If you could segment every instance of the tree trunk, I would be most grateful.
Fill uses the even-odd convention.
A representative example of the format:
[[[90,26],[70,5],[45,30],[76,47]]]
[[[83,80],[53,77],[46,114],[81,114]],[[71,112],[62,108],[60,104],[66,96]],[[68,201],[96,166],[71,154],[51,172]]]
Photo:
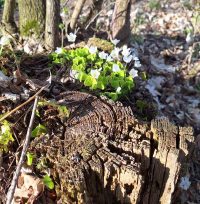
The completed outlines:
[[[193,132],[190,127],[178,127],[171,123],[165,118],[154,120],[151,122],[143,122],[135,118],[130,106],[125,106],[119,102],[117,103],[101,99],[83,92],[67,91],[56,98],[62,102],[62,105],[66,104],[71,113],[63,127],[56,119],[56,114],[51,116],[51,121],[45,124],[48,129],[54,126],[53,137],[44,138],[44,136],[35,139],[31,145],[31,151],[38,152],[37,156],[42,152],[44,157],[48,159],[52,166],[54,180],[60,182],[56,188],[57,195],[61,197],[62,204],[69,203],[102,204],[109,203],[134,204],[166,204],[171,203],[173,195],[180,173],[182,165],[186,160],[186,156],[191,149],[188,143],[194,142]],[[46,121],[49,116],[48,109],[41,120]]]
[[[4,28],[5,32],[9,32],[6,34],[12,34],[17,32],[17,27],[14,20],[14,16],[15,4],[15,0],[5,0],[3,14],[2,21]]]
[[[74,10],[72,14],[72,16],[70,20],[70,28],[73,32],[74,31],[77,21],[78,17],[80,14],[86,0],[78,0],[76,3]]]
[[[38,37],[44,34],[45,26],[45,0],[18,0],[19,10],[19,19],[20,35],[23,36],[31,36]]]
[[[45,45],[47,49],[49,48],[53,49],[57,46],[59,45],[59,29],[60,11],[60,1],[58,0],[46,0],[46,16],[45,33]]]
[[[130,0],[116,0],[113,14],[112,18],[111,29],[111,35],[112,39],[116,39],[115,38],[120,40],[123,41],[127,40],[130,36],[130,30],[131,32],[130,25],[130,14],[131,4]]]

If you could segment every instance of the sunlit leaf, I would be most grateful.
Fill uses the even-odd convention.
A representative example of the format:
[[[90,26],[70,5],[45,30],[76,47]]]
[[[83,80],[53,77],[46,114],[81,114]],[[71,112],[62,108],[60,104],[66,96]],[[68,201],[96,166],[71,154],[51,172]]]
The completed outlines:
[[[47,131],[46,127],[44,125],[40,124],[34,129],[33,128],[31,135],[32,133],[32,137],[37,137],[41,135],[41,134],[45,134]]]
[[[31,166],[34,158],[35,158],[35,155],[33,153],[27,152],[26,157],[27,155],[27,165]]]
[[[43,178],[43,181],[46,187],[52,190],[53,188],[54,190],[54,183],[51,178],[47,175],[46,174]]]

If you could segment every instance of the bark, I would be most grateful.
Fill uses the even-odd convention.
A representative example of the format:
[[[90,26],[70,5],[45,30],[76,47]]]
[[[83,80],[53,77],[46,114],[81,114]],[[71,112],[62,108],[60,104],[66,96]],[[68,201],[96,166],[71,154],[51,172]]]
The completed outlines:
[[[165,118],[154,120],[148,123],[140,121],[135,118],[130,106],[126,106],[119,102],[117,103],[101,99],[86,93],[71,91],[67,91],[56,98],[64,103],[70,111],[70,116],[63,127],[56,120],[56,114],[51,116],[51,121],[45,124],[48,129],[54,125],[56,132],[53,132],[53,137],[45,139],[43,136],[34,140],[31,147],[32,151],[42,152],[50,162],[54,171],[53,176],[56,181],[60,180],[60,185],[57,189],[57,195],[61,195],[61,199],[62,203],[75,203],[100,204],[105,203],[140,204],[163,204],[170,203],[176,186],[182,165],[186,160],[186,156],[191,149],[188,143],[194,142],[193,131],[190,127],[178,127]],[[43,115],[45,122],[49,115],[48,110]]]
[[[103,1],[104,0],[90,0],[94,2],[92,3],[91,1],[91,4],[89,8],[90,9],[89,14],[87,17],[87,18],[84,23],[85,24],[87,24],[87,26],[91,24],[94,25],[96,24],[96,21],[97,17],[96,17],[102,9]]]
[[[19,10],[19,19],[20,35],[23,36],[29,36],[33,35],[37,37],[42,36],[40,35],[44,34],[45,26],[45,0],[18,0]]]
[[[46,0],[46,16],[45,33],[45,44],[46,48],[50,48],[53,49],[57,46],[59,45],[59,29],[60,11],[60,1],[58,0]]]
[[[12,34],[17,32],[17,27],[14,20],[14,16],[15,4],[15,0],[5,0],[3,14],[2,18],[2,22],[4,27],[5,33],[7,30],[7,32]]]
[[[130,12],[131,4],[130,0],[116,0],[116,1],[112,18],[111,29],[111,35],[112,39],[119,39],[122,41],[127,40],[130,35],[131,31],[130,26]]]
[[[73,32],[74,31],[77,21],[78,18],[80,14],[86,0],[78,0],[76,3],[74,10],[72,14],[72,16],[70,22],[70,28]]]

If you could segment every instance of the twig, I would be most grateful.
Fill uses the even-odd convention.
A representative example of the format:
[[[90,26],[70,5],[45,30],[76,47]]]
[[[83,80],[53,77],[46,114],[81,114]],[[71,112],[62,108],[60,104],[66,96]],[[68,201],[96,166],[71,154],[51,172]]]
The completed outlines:
[[[11,185],[8,191],[7,195],[7,199],[6,204],[11,204],[13,199],[14,194],[18,179],[22,165],[24,161],[24,160],[28,147],[31,135],[32,128],[35,116],[35,113],[38,101],[38,94],[35,98],[34,104],[30,121],[25,140],[22,151],[19,162],[18,164],[12,180]]]
[[[26,101],[15,108],[6,114],[1,118],[0,117],[0,122],[7,118],[9,116],[13,113],[15,112],[22,107],[30,102],[34,99],[35,99],[35,97],[39,95],[43,90],[49,86],[49,84],[45,86],[44,86],[41,88],[40,89],[37,93],[36,91],[36,94],[31,97]]]

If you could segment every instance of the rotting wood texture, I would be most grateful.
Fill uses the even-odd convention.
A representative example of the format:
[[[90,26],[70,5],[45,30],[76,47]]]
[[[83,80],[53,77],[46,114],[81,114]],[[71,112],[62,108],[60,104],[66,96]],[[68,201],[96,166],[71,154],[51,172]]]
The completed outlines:
[[[150,123],[145,123],[135,118],[130,106],[126,106],[119,102],[115,103],[104,99],[101,99],[86,93],[72,91],[68,91],[60,95],[57,99],[59,103],[67,106],[71,112],[70,116],[64,124],[63,128],[50,138],[41,137],[34,140],[31,147],[32,151],[36,151],[37,155],[41,154],[49,160],[52,166],[54,180],[61,184],[57,188],[57,194],[61,196],[62,203],[84,203],[89,204],[120,203],[133,204],[138,203],[145,204],[170,203],[178,178],[182,163],[183,163],[190,148],[190,143],[193,142],[193,130],[189,127],[178,127],[171,123],[166,118],[162,118],[154,120]]]

